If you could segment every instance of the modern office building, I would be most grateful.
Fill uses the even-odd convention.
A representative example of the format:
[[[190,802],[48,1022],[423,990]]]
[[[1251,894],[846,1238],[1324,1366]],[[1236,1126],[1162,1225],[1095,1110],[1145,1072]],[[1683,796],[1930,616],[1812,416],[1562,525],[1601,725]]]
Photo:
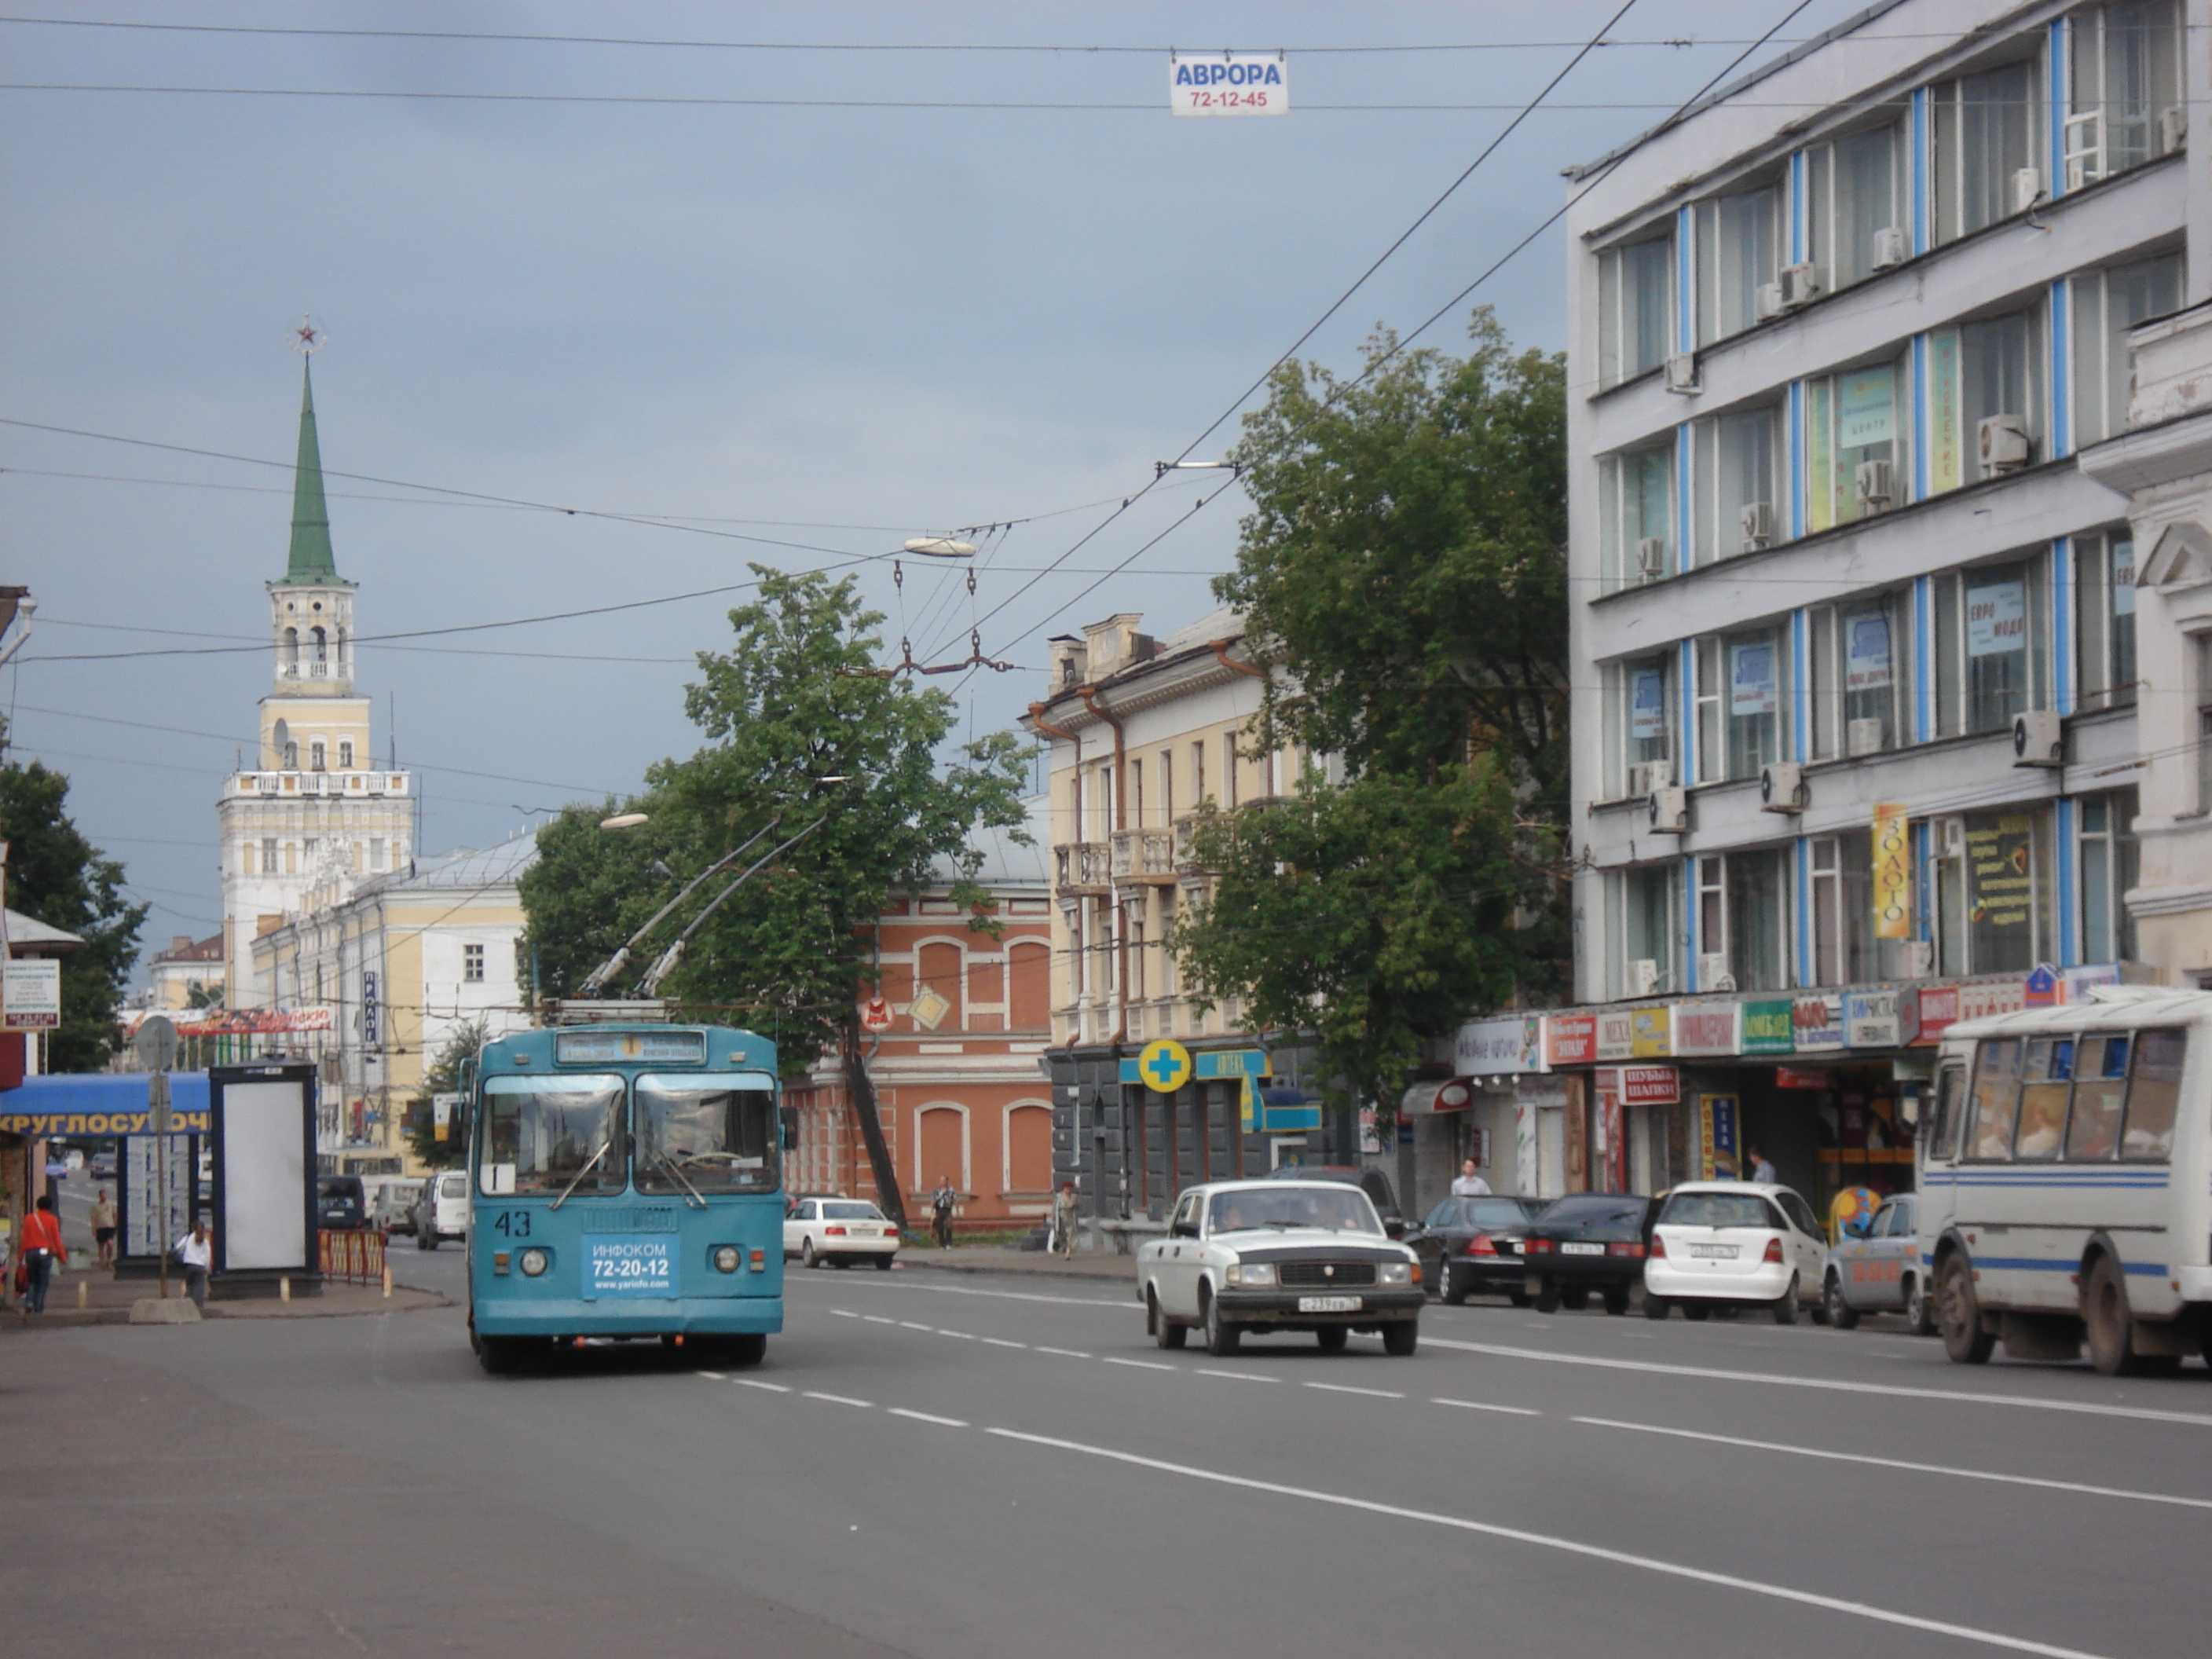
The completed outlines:
[[[1589,1178],[1657,1185],[1734,1164],[1748,1139],[1808,1191],[1908,1183],[1917,1083],[1936,1031],[1971,1012],[2081,994],[2095,979],[2175,977],[2181,965],[2148,959],[2136,890],[2146,732],[2178,727],[2144,700],[2196,694],[2141,665],[2129,497],[2079,462],[2128,424],[2130,330],[2212,294],[2212,15],[2206,0],[2010,5],[2000,0],[1893,0],[1871,8],[1569,177],[1570,427],[1574,691],[1578,1009],[1547,1020],[1546,1063],[1569,1074],[1595,1160]]]

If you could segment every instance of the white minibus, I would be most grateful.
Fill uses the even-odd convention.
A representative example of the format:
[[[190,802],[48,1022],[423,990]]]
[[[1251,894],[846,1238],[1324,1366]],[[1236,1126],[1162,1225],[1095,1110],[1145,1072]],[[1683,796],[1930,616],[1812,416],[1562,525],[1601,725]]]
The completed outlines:
[[[1918,1248],[1950,1359],[1980,1364],[2001,1339],[2014,1358],[2075,1358],[2085,1336],[2096,1369],[2107,1375],[2170,1371],[2212,1342],[2212,994],[2139,987],[2095,987],[2087,1003],[2027,1010],[1955,1024],[1942,1038],[1933,1115],[1920,1139]]]

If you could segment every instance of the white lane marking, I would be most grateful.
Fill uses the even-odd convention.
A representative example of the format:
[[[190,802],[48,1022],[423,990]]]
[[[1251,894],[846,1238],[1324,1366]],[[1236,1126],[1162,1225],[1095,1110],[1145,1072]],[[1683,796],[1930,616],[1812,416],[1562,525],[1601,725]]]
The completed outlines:
[[[987,1337],[980,1339],[987,1345],[1012,1349],[1026,1349],[1030,1345],[1022,1342],[1004,1339]]]
[[[2051,1659],[2101,1659],[2087,1652],[1758,1581],[1528,1530],[1189,1466],[1079,1442],[988,1426],[988,1435],[1213,1483],[1508,1540],[1708,1584]]]
[[[830,1312],[837,1316],[854,1318],[862,1317],[855,1312],[842,1309],[830,1309]]]
[[[933,1331],[934,1328],[930,1327],[924,1323],[908,1321],[898,1321],[898,1324],[902,1328],[918,1331],[927,1332]]]
[[[807,1390],[802,1392],[802,1397],[866,1409],[873,1409],[873,1403],[866,1401],[820,1391]]]
[[[1202,1367],[1196,1370],[1198,1375],[1237,1380],[1273,1382],[1280,1379],[1273,1376],[1220,1369]]]
[[[1542,1415],[1540,1410],[1535,1409],[1434,1396],[1430,1402],[1443,1406],[1516,1415]]]
[[[1574,1417],[1572,1422],[1841,1462],[1853,1462],[1899,1470],[2038,1487],[2043,1489],[2212,1510],[2212,1498],[2199,1498],[1927,1463],[1888,1457],[1845,1453],[1661,1426],[1591,1417]]]
[[[976,1340],[973,1334],[939,1328],[934,1333],[962,1340]]]
[[[885,1325],[896,1325],[898,1322],[886,1316],[879,1316],[862,1315],[863,1319],[868,1322]]]
[[[1086,1352],[1040,1345],[1036,1345],[1036,1352],[1062,1357],[1085,1358],[1093,1358]]]
[[[2088,1402],[2048,1400],[1995,1393],[1963,1391],[1743,1371],[1587,1356],[1425,1336],[1426,1345],[1510,1358],[1729,1381],[1888,1396],[2003,1406],[2212,1427],[2212,1416]]]
[[[1310,1389],[1384,1399],[1401,1400],[1407,1397],[1404,1394],[1394,1391],[1314,1381],[1307,1381],[1303,1385]]]
[[[793,1392],[790,1387],[750,1378],[733,1377],[728,1380],[738,1385],[769,1391],[788,1394]]]
[[[709,1370],[701,1370],[694,1374],[702,1377],[712,1380],[720,1381],[728,1380],[726,1374]]]
[[[1115,1356],[1108,1356],[1103,1358],[1103,1363],[1132,1367],[1168,1371],[1176,1371],[1182,1368],[1171,1364],[1148,1361]]]
[[[964,1428],[969,1426],[966,1421],[901,1407],[893,1407],[887,1409],[889,1414],[944,1426]]]
[[[1139,1310],[1142,1304],[1133,1296],[1115,1298],[1082,1297],[989,1290],[906,1279],[880,1287],[902,1291],[912,1291],[1065,1305],[1102,1307]],[[860,1281],[870,1288],[879,1287],[868,1281]]]

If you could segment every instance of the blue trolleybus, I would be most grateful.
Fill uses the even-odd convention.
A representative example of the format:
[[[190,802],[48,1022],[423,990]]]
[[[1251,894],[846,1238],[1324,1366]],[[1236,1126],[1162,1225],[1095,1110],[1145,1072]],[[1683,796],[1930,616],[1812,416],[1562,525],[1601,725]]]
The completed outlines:
[[[520,1031],[485,1045],[470,1083],[471,1209],[467,1243],[471,1346],[486,1371],[501,1373],[565,1340],[657,1338],[706,1363],[756,1364],[782,1323],[781,1188],[775,1047],[745,1030],[637,1024],[603,1024]]]

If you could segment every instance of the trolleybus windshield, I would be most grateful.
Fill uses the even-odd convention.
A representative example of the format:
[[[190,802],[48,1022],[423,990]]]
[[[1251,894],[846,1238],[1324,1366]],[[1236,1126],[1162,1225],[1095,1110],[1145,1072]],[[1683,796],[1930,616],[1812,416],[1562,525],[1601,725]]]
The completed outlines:
[[[585,1193],[618,1191],[625,1186],[627,1171],[618,1138],[624,1085],[620,1075],[494,1076],[484,1084],[484,1142],[480,1169],[480,1188],[487,1194]]]
[[[636,1079],[634,1103],[635,1180],[640,1192],[708,1194],[775,1191],[780,1183],[775,1081],[767,1073],[690,1074],[642,1074]]]

